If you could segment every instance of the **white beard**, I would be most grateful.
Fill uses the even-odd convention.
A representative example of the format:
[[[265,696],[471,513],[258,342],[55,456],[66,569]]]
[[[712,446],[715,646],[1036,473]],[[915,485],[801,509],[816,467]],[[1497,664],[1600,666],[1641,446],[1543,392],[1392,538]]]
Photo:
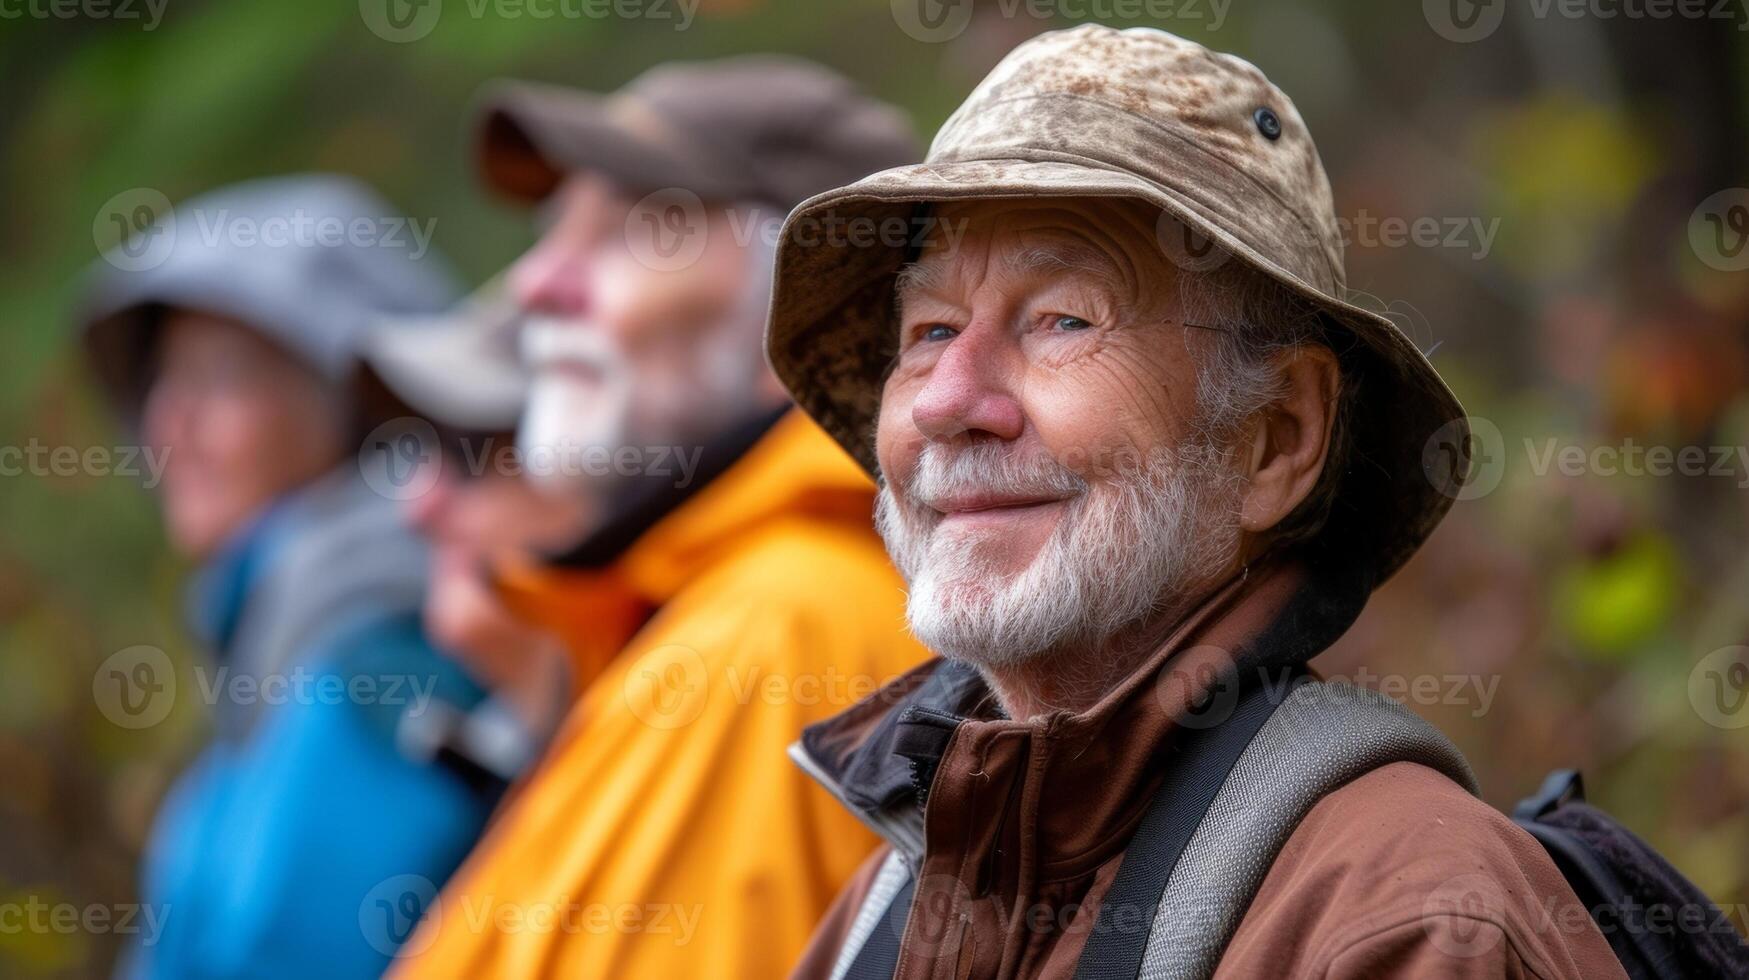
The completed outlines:
[[[522,359],[534,376],[517,432],[517,444],[526,460],[535,452],[557,454],[559,459],[581,459],[585,450],[681,448],[704,442],[758,407],[766,368],[757,352],[765,322],[773,272],[772,248],[758,235],[747,248],[748,275],[738,300],[686,344],[680,364],[655,367],[627,353],[601,326],[581,320],[531,316],[522,326]],[[531,473],[533,478],[553,488],[599,480],[573,465],[547,478]]]
[[[1237,470],[1213,452],[1199,449],[1152,455],[1137,467],[1094,486],[1050,459],[1019,460],[998,445],[982,444],[955,451],[927,445],[907,486],[898,493],[882,482],[875,521],[893,559],[909,585],[907,616],[911,631],[935,653],[983,667],[1015,666],[1053,652],[1094,647],[1172,602],[1235,553],[1239,543]],[[992,570],[983,549],[988,535],[941,533],[939,514],[924,504],[956,490],[989,490],[1044,496],[1073,495],[1047,541],[1023,570],[1005,574]]]
[[[590,451],[604,448],[609,452],[626,443],[632,388],[628,366],[616,347],[597,330],[583,324],[534,317],[522,326],[523,357],[533,370],[528,396],[516,432],[517,447],[527,466],[527,478],[550,491],[569,486],[586,469],[581,465]]]

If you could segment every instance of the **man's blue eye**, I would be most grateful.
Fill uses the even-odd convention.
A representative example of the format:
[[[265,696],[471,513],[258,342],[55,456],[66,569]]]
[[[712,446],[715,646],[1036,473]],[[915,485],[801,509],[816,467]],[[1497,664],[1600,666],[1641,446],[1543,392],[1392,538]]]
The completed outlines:
[[[956,335],[956,331],[952,328],[943,324],[934,324],[925,328],[920,338],[929,341],[947,341]]]
[[[1089,329],[1094,325],[1085,319],[1073,316],[1058,316],[1055,321],[1055,325],[1058,329],[1066,331],[1076,331]]]

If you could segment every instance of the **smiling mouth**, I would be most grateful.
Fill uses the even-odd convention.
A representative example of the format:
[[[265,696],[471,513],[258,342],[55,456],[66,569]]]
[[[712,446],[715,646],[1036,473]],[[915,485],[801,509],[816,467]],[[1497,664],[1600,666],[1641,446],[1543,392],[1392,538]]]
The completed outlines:
[[[1019,515],[1063,502],[1067,498],[1049,497],[1025,498],[967,497],[936,500],[928,505],[939,514],[942,520],[987,518],[995,519]]]

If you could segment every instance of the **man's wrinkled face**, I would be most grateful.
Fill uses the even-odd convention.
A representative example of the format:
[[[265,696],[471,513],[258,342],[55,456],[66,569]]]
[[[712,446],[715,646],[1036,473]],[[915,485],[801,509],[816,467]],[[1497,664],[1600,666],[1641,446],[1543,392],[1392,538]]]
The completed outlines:
[[[1009,663],[1101,641],[1152,613],[1230,560],[1237,547],[1237,466],[1198,431],[1198,364],[1213,335],[1179,321],[1173,267],[1154,240],[1154,212],[1122,202],[1077,200],[973,202],[941,207],[939,220],[967,224],[959,247],[929,249],[901,275],[898,288],[899,354],[883,391],[876,450],[885,483],[876,517],[910,589],[909,617],[914,631],[938,652],[981,663]]]
[[[539,242],[510,269],[510,289],[527,316],[522,348],[536,375],[519,435],[526,447],[543,446],[565,451],[596,446],[669,444],[700,439],[753,401],[764,374],[755,333],[768,298],[768,279],[757,275],[751,249],[720,210],[688,217],[688,249],[702,243],[695,260],[672,268],[638,243],[642,214],[631,197],[598,177],[578,174],[561,186],[547,205],[550,220]]]

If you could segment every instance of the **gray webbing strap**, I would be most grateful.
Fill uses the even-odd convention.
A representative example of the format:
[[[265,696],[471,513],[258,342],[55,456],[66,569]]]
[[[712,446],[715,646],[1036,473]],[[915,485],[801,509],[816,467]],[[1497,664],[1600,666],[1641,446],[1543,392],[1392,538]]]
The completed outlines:
[[[912,877],[903,856],[895,849],[890,851],[880,867],[839,951],[829,980],[844,980],[876,930],[881,928],[896,897],[904,893]]]
[[[1412,762],[1440,771],[1474,794],[1477,783],[1462,755],[1443,734],[1398,703],[1376,692],[1346,684],[1306,683],[1284,700],[1247,746],[1170,874],[1146,946],[1139,976],[1148,980],[1209,978],[1274,859],[1303,817],[1323,796],[1369,771],[1397,762]]]
[[[1126,846],[1117,874],[1098,904],[1096,921],[1076,965],[1075,980],[1132,980],[1139,974],[1146,944],[1168,879],[1243,752],[1297,683],[1306,683],[1304,671],[1296,670],[1284,675],[1280,686],[1263,681],[1241,689],[1238,701],[1225,716],[1192,715],[1169,742],[1163,777],[1137,829]],[[1199,717],[1208,723],[1193,724]]]

